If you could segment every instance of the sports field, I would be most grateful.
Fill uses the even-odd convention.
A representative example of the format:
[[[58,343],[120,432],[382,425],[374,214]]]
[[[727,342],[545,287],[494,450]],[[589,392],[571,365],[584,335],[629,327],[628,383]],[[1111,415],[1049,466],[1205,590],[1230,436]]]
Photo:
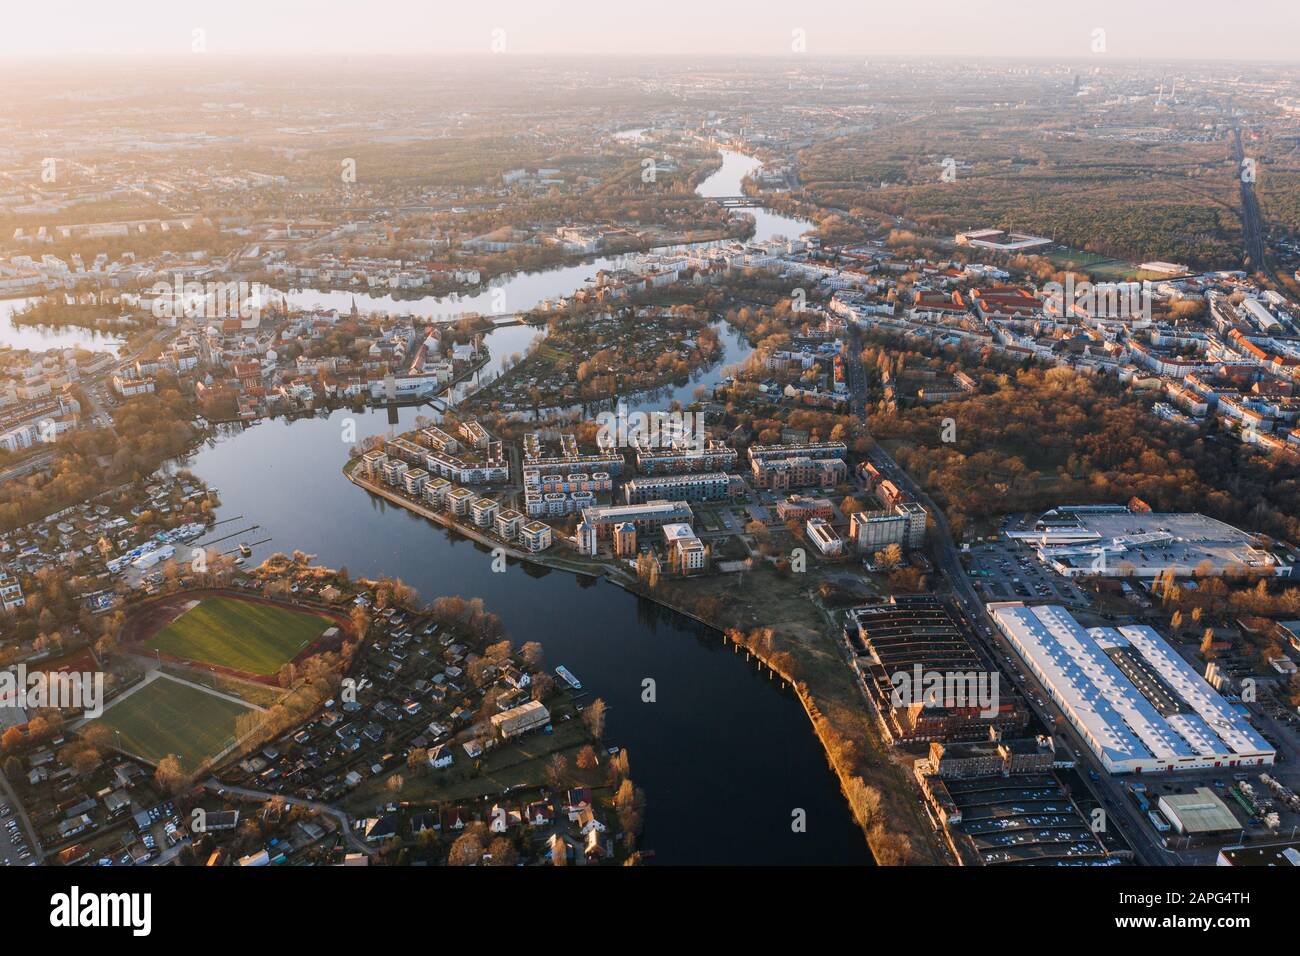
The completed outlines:
[[[192,770],[204,760],[221,752],[234,740],[236,718],[251,707],[161,674],[133,692],[111,704],[97,721],[115,732],[114,741],[121,749],[155,763],[169,754],[177,754],[185,770]]]
[[[1088,273],[1098,282],[1120,282],[1149,280],[1158,281],[1167,277],[1160,274],[1139,269],[1134,263],[1097,254],[1070,249],[1049,252],[1045,257],[1062,269],[1072,269]]]
[[[148,648],[176,657],[215,665],[250,674],[262,676],[274,675],[282,665],[293,659],[335,623],[320,615],[226,597],[207,597],[159,630],[147,644]]]

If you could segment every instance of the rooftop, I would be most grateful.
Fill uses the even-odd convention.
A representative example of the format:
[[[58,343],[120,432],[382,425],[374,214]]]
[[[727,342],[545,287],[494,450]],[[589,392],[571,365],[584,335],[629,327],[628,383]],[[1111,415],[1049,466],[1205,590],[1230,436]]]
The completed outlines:
[[[1019,602],[990,603],[989,611],[1033,672],[1043,680],[1068,717],[1112,771],[1170,769],[1181,764],[1205,765],[1222,759],[1272,763],[1274,751],[1154,630],[1145,626],[1085,629],[1061,606],[1026,606]]]

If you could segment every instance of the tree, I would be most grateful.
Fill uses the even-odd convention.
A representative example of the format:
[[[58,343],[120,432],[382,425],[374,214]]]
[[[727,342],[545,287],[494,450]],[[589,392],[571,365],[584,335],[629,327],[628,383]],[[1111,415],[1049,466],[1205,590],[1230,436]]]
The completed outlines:
[[[78,750],[71,758],[70,765],[81,775],[86,775],[101,767],[103,760],[101,752],[94,747],[85,747]]]
[[[621,749],[617,754],[611,755],[608,765],[609,780],[613,783],[630,776],[630,759],[626,749]]]
[[[155,774],[155,780],[164,791],[170,794],[177,794],[188,785],[188,780],[177,755],[167,755],[158,763]]]
[[[548,782],[552,790],[557,791],[562,790],[568,776],[568,760],[563,754],[555,753],[546,764],[546,774]]]
[[[555,690],[555,682],[548,674],[542,673],[538,673],[532,677],[530,685],[532,699],[538,701],[544,701],[552,696]]]
[[[479,864],[482,860],[484,849],[481,839],[477,832],[467,831],[457,838],[450,849],[447,862],[449,866],[474,866]]]
[[[492,841],[487,851],[491,856],[490,866],[514,866],[518,863],[519,855],[514,843],[509,839],[503,836]]]
[[[887,832],[882,824],[876,824],[870,829],[869,842],[877,864],[883,866],[896,866],[905,864],[910,856],[911,848],[910,840],[905,835]]]
[[[867,785],[860,776],[851,777],[846,787],[846,796],[856,818],[862,826],[868,827],[874,823],[878,817],[882,802],[882,795],[877,788]]]
[[[527,667],[531,670],[535,671],[543,667],[544,657],[543,645],[535,641],[525,642],[521,649],[521,657]]]
[[[606,711],[606,705],[602,699],[597,698],[583,711],[583,718],[588,729],[595,741],[599,742],[603,737],[605,727]]]
[[[632,848],[643,824],[642,808],[644,804],[644,793],[629,779],[624,779],[615,794],[614,803],[620,824],[625,833],[627,846]]]
[[[363,605],[355,605],[350,612],[350,621],[353,634],[357,639],[364,639],[368,633],[371,621],[371,617],[369,611]]]
[[[2,749],[7,753],[12,753],[20,746],[23,740],[23,735],[21,730],[15,726],[9,726],[0,737],[0,749]]]
[[[598,759],[594,748],[589,744],[585,744],[580,749],[576,758],[576,765],[579,769],[586,770],[593,770],[598,764]]]

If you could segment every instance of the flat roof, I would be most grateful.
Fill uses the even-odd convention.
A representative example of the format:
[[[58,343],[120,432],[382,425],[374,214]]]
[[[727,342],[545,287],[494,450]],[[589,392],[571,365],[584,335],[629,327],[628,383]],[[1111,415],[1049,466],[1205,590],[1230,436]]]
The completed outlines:
[[[1064,607],[1049,605],[1029,607],[1017,601],[989,604],[991,615],[1033,672],[1042,679],[1074,725],[1113,772],[1170,767],[1220,757],[1272,761],[1274,750],[1150,627],[1084,629]]]
[[[1073,568],[1086,568],[1091,573],[1118,575],[1130,573],[1149,577],[1170,568],[1181,574],[1190,574],[1206,561],[1217,572],[1236,564],[1255,569],[1277,567],[1276,557],[1255,545],[1255,536],[1216,519],[1196,513],[1166,513],[1132,512],[1121,506],[1063,506],[1043,514],[1032,530],[1006,532],[1007,537],[1037,546],[1040,559]]]
[[[665,539],[669,541],[696,539],[698,537],[691,526],[686,523],[672,523],[664,525],[661,529]],[[625,525],[632,522],[624,522]]]
[[[589,507],[583,510],[583,519],[599,522],[634,520],[658,515],[693,514],[687,501],[671,501],[657,500],[638,504],[631,504]]]
[[[1255,754],[1272,749],[1243,716],[1239,713],[1156,632],[1148,625],[1129,625],[1117,629],[1194,713],[1183,712],[1170,720],[1179,731],[1195,742],[1212,734],[1212,738],[1204,741],[1204,753],[1222,753],[1224,745],[1236,754]]]
[[[1240,845],[1225,847],[1220,850],[1221,866],[1224,862],[1233,866],[1283,866],[1300,867],[1300,842],[1292,841],[1282,843],[1246,846]]]
[[[1241,829],[1241,825],[1229,809],[1210,788],[1200,787],[1190,794],[1166,794],[1159,797],[1158,806],[1180,832],[1189,834],[1212,833]]]

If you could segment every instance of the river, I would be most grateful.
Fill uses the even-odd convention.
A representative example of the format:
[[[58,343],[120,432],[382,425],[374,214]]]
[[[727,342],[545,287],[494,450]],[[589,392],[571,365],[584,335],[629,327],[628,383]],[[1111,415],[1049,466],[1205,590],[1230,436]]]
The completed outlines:
[[[270,421],[244,430],[237,426],[199,451],[187,465],[220,492],[219,518],[244,515],[239,527],[263,525],[248,538],[274,537],[254,550],[254,562],[277,550],[302,549],[330,567],[347,566],[352,575],[396,575],[415,587],[425,601],[447,593],[481,597],[502,618],[512,639],[542,641],[550,668],[564,663],[583,681],[585,689],[608,703],[607,742],[629,748],[633,780],[646,791],[648,803],[643,847],[655,849],[657,862],[673,864],[869,864],[869,853],[798,701],[712,631],[605,582],[521,564],[493,573],[490,551],[350,485],[339,473],[349,446],[342,441],[344,422],[353,420],[358,439],[390,430],[387,410],[339,411],[326,418]],[[807,812],[807,833],[793,833],[790,816],[797,808]],[[411,428],[419,409],[400,408],[398,429]],[[655,680],[655,703],[642,702],[643,680]]]
[[[602,269],[620,269],[624,257],[594,257],[579,263],[496,278],[474,295],[429,296],[415,299],[395,299],[391,296],[348,291],[294,290],[283,294],[291,306],[299,308],[350,310],[354,302],[361,312],[378,311],[421,316],[434,321],[451,322],[469,312],[487,315],[530,311],[544,301],[572,294]],[[761,166],[757,159],[731,150],[721,150],[722,165],[696,188],[701,196],[739,196],[743,178]],[[514,353],[522,354],[542,331],[524,326],[503,326],[484,335],[493,359],[479,374],[487,381],[499,372],[501,360]],[[754,241],[765,241],[778,236],[793,238],[814,227],[812,223],[757,208],[742,211],[755,219]],[[723,365],[735,360],[724,357]]]
[[[86,350],[116,353],[124,340],[108,334],[75,326],[58,327],[15,325],[12,321],[12,314],[25,308],[40,297],[0,299],[0,346],[41,351],[73,347]]]
[[[544,645],[549,667],[564,663],[582,680],[586,691],[609,704],[606,741],[629,749],[632,778],[648,795],[643,844],[661,864],[870,864],[872,860],[814,733],[794,694],[723,641],[720,634],[605,582],[517,563],[495,573],[488,550],[358,489],[339,474],[351,446],[343,441],[345,423],[355,423],[356,439],[412,427],[420,409],[402,408],[391,426],[388,410],[337,411],[326,417],[267,421],[252,427],[228,426],[183,463],[221,494],[217,519],[244,516],[230,531],[259,524],[247,539],[272,538],[254,549],[253,562],[277,551],[304,550],[326,566],[346,566],[354,576],[394,575],[415,587],[425,601],[451,594],[483,598],[517,643],[535,639]],[[600,266],[598,261],[505,280],[511,310],[572,291]],[[686,402],[697,384],[715,380],[723,365],[741,358],[749,348],[737,331],[723,326],[724,359],[689,383],[655,393],[660,407],[674,396]],[[700,186],[705,195],[739,195],[741,177],[757,163],[738,153],[724,153],[723,167]],[[502,358],[525,349],[538,330],[512,325],[488,333],[494,372]],[[761,225],[760,237],[803,232],[808,224],[752,209]],[[392,308],[429,314],[445,308],[475,309],[474,299],[393,303]],[[302,293],[338,297],[311,303],[349,309],[351,293]],[[383,301],[357,295],[359,308],[387,308]],[[806,831],[796,833],[791,823],[799,810],[806,816]],[[654,703],[643,702],[644,681],[654,680]]]

